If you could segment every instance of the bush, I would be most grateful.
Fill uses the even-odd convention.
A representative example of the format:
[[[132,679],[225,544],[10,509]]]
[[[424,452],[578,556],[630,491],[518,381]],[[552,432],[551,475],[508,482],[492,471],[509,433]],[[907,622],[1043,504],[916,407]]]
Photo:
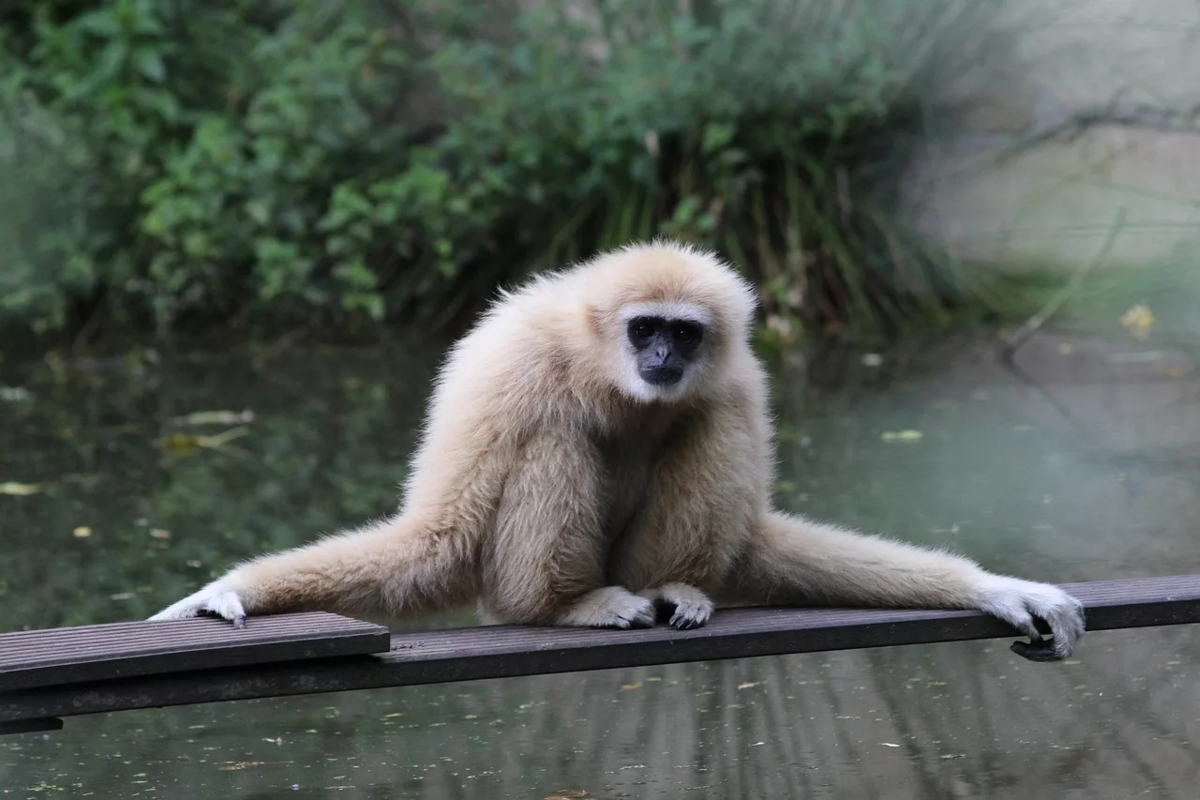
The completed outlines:
[[[909,4],[892,0],[695,0],[685,3],[632,0],[531,4],[383,0],[179,3],[136,0],[27,2],[8,12],[0,51],[0,157],[9,180],[0,182],[0,237],[8,257],[0,265],[0,326],[56,331],[153,329],[160,335],[225,319],[276,326],[315,322],[362,329],[390,319],[442,325],[475,308],[501,280],[658,232],[714,246],[746,266],[763,285],[778,332],[793,318],[875,324],[935,305],[953,289],[936,259],[890,220],[891,193],[929,82],[991,13],[983,2]]]

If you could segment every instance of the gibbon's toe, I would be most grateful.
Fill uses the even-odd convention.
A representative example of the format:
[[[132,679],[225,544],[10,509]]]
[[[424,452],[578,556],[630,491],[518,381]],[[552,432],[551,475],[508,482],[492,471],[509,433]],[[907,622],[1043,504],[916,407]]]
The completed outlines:
[[[711,613],[690,604],[684,604],[676,607],[675,613],[670,617],[670,624],[677,629],[686,630],[701,627],[706,623]]]
[[[700,627],[706,623],[713,613],[714,605],[705,593],[692,585],[680,583],[669,583],[655,589],[645,591],[640,594],[655,602],[659,621],[667,622],[677,629],[684,630]]]
[[[559,620],[559,624],[588,627],[629,628],[652,627],[655,621],[655,605],[649,600],[634,594],[621,587],[610,586],[587,593]]]
[[[644,600],[644,605],[639,605],[629,618],[629,628],[649,628],[654,626],[656,622],[656,610],[653,603]]]

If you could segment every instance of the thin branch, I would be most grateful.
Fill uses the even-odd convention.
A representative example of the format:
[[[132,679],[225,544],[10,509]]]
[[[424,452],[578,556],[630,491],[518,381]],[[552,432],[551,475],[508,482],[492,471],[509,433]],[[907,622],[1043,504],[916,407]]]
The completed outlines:
[[[1096,257],[1076,270],[1067,286],[1007,338],[1001,349],[1001,360],[1011,365],[1016,351],[1032,336],[1073,296],[1078,292],[1087,276],[1098,266],[1106,260],[1125,223],[1127,209],[1122,207],[1118,212],[1101,249]]]
[[[1166,109],[1146,104],[1125,104],[1120,93],[1109,104],[1101,108],[1076,112],[1057,124],[1051,125],[1022,138],[1001,150],[995,157],[996,163],[1003,163],[1037,146],[1052,141],[1073,142],[1092,128],[1103,125],[1109,125],[1171,133],[1200,134],[1200,103],[1187,108],[1176,110]]]

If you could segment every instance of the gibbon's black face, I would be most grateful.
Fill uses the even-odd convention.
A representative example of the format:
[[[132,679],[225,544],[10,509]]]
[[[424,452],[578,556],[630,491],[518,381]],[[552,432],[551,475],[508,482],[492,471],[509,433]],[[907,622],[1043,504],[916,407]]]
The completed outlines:
[[[672,386],[681,380],[689,363],[694,357],[703,337],[704,329],[702,325],[690,320],[677,320],[651,316],[642,316],[630,319],[627,329],[627,335],[635,350],[639,375],[646,383],[656,386]]]

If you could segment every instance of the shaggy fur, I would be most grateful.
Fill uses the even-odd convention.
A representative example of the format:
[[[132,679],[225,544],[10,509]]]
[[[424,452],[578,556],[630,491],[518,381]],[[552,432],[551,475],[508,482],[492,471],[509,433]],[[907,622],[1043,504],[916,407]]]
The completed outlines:
[[[454,348],[441,371],[399,513],[378,523],[246,563],[152,618],[177,618],[212,612],[242,624],[245,615],[311,609],[397,619],[476,602],[485,621],[620,627],[652,626],[659,611],[680,628],[702,625],[713,611],[712,597],[720,603],[979,608],[1003,619],[1034,639],[1045,657],[1066,657],[1084,629],[1080,604],[1056,587],[995,575],[960,557],[847,531],[772,510],[773,460],[765,373],[749,346],[755,294],[736,273],[709,254],[667,242],[626,248],[562,272],[543,276],[501,299]],[[647,313],[703,324],[705,338],[682,380],[669,387],[651,385],[640,379],[626,329],[629,319]],[[1053,641],[1043,641],[1036,620],[1048,622]]]

